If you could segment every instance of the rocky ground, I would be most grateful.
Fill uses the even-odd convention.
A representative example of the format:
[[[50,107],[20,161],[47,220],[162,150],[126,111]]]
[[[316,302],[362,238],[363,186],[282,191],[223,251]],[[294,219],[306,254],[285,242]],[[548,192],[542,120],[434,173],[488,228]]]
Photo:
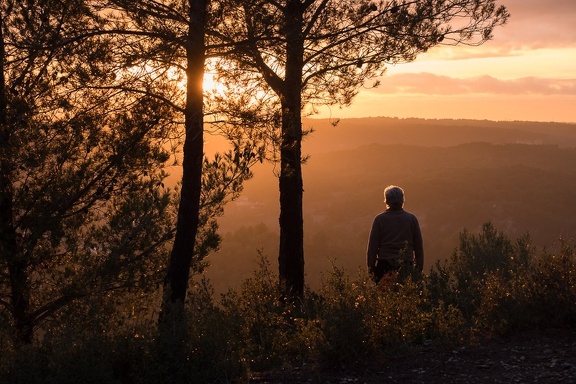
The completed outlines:
[[[576,329],[556,329],[537,332],[533,331],[520,334],[511,337],[486,340],[473,345],[449,348],[435,345],[421,346],[412,349],[404,355],[381,358],[378,362],[357,363],[354,367],[320,372],[316,369],[308,368],[291,369],[255,374],[251,382],[261,384],[283,383],[340,384],[364,383],[368,384],[385,383],[440,383],[444,384],[459,383],[576,383]]]

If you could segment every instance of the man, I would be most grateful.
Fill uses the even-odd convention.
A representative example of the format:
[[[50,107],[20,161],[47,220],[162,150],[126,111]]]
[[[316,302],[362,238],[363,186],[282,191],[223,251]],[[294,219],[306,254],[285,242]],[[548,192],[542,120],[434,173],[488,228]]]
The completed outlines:
[[[404,191],[398,186],[390,185],[384,189],[384,200],[387,210],[375,217],[370,233],[367,251],[367,267],[377,284],[385,274],[391,272],[410,271],[414,269],[422,273],[424,259],[422,235],[418,221],[415,215],[403,209],[404,199]]]

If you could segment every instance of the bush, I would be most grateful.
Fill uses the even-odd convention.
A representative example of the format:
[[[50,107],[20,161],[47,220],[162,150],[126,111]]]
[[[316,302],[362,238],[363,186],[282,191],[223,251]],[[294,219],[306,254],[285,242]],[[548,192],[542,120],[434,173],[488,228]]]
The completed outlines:
[[[239,340],[228,323],[235,320],[226,317],[219,306],[215,305],[209,285],[205,281],[191,286],[185,319],[182,324],[174,324],[174,333],[159,334],[157,320],[153,318],[135,323],[128,320],[130,314],[125,315],[126,319],[104,320],[104,316],[97,317],[91,322],[55,327],[56,331],[47,334],[35,344],[13,348],[9,353],[0,355],[0,383],[112,383],[150,384],[163,383],[179,384],[190,383],[223,383],[247,381],[247,366],[240,356]],[[105,325],[111,327],[107,331]]]
[[[576,254],[572,247],[562,242],[561,247],[556,253],[544,252],[532,262],[530,270],[526,277],[529,289],[528,303],[530,307],[534,322],[540,326],[553,326],[576,325],[576,270]]]
[[[241,341],[235,331],[236,319],[231,318],[215,303],[213,289],[205,279],[193,284],[187,295],[186,312],[184,317],[171,324],[170,328],[163,326],[159,335],[154,330],[154,338],[147,348],[149,352],[143,366],[138,370],[138,383],[226,383],[245,380],[247,376],[247,367],[240,354],[240,347]]]
[[[472,325],[475,316],[482,303],[485,288],[492,275],[507,280],[525,267],[530,260],[531,252],[528,235],[521,237],[514,243],[505,235],[495,229],[491,223],[485,223],[482,228],[482,232],[477,235],[465,230],[460,234],[460,243],[450,258],[443,263],[438,262],[431,271],[428,282],[432,300],[438,303],[443,302],[460,310],[468,324]]]
[[[299,364],[305,361],[316,360],[318,352],[318,346],[322,341],[322,336],[318,327],[319,323],[312,315],[315,304],[314,300],[292,303],[281,300],[278,278],[270,269],[269,262],[262,256],[259,260],[259,268],[254,272],[253,276],[242,283],[239,291],[232,290],[223,296],[221,304],[227,317],[234,320],[233,324],[235,337],[241,340],[243,354],[244,358],[253,370],[261,370],[292,363]]]
[[[371,324],[366,320],[376,316],[376,309],[374,305],[374,297],[375,289],[371,289],[365,278],[354,282],[341,270],[335,268],[324,284],[319,296],[319,320],[324,342],[321,346],[320,358],[323,363],[341,364],[353,360],[370,352],[372,346],[369,342]]]
[[[574,305],[576,301],[576,255],[571,247],[562,242],[560,249],[556,252],[550,252],[544,251],[540,254],[532,257],[525,267],[506,278],[495,275],[490,276],[484,289],[482,297],[482,306],[478,309],[477,320],[480,327],[499,334],[515,331],[519,329],[570,326],[576,325],[576,309]]]
[[[428,336],[433,319],[426,310],[429,305],[427,294],[421,282],[410,278],[402,279],[395,275],[386,275],[377,286],[366,273],[360,273],[354,281],[339,268],[335,268],[321,289],[321,302],[319,315],[325,342],[323,345],[322,356],[323,361],[338,364],[348,363],[366,359],[370,355],[390,351],[396,352],[413,344],[423,342]]]
[[[537,254],[527,246],[527,235],[514,242],[487,223],[480,234],[462,232],[459,246],[448,260],[435,266],[429,276],[400,278],[389,274],[376,286],[365,271],[353,276],[334,266],[318,292],[306,291],[301,301],[287,302],[281,299],[278,280],[266,259],[261,256],[257,270],[236,290],[231,290],[216,301],[210,283],[203,280],[193,284],[189,292],[184,321],[173,324],[173,332],[159,333],[157,320],[150,306],[137,311],[128,299],[115,309],[96,303],[84,309],[84,318],[77,313],[59,317],[70,321],[57,324],[44,333],[42,339],[30,346],[13,346],[8,335],[9,327],[0,326],[0,383],[128,383],[132,384],[165,383],[248,383],[249,372],[282,368],[286,365],[322,367],[347,366],[379,356],[401,352],[418,343],[463,343],[478,335],[499,335],[529,328],[576,326],[576,254],[571,246],[563,242],[558,251],[543,251]]]

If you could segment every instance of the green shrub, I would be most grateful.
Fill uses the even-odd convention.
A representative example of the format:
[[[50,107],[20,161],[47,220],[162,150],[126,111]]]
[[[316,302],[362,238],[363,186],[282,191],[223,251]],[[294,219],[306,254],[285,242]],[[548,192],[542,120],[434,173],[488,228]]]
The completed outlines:
[[[293,303],[282,301],[277,276],[271,272],[269,264],[265,258],[261,257],[259,261],[259,268],[254,272],[253,276],[245,280],[238,291],[232,290],[223,296],[221,303],[224,312],[228,318],[234,320],[235,336],[241,340],[244,358],[253,370],[261,370],[292,363],[299,363],[316,359],[318,352],[318,346],[322,341],[322,335],[318,328],[319,322],[311,314],[315,307],[314,300]]]
[[[321,347],[321,361],[325,363],[340,364],[353,360],[369,352],[372,347],[369,343],[370,323],[366,320],[375,316],[374,297],[375,289],[371,289],[366,279],[354,282],[341,270],[335,268],[324,283],[320,293],[319,320],[324,342]]]
[[[428,336],[430,340],[449,345],[463,344],[468,339],[469,335],[469,329],[466,325],[466,322],[461,311],[452,304],[446,304],[441,301],[438,304],[430,308],[430,324],[428,330]]]
[[[229,318],[215,302],[213,289],[205,279],[192,284],[187,294],[186,311],[184,317],[172,323],[170,327],[161,327],[161,333],[155,335],[153,342],[147,346],[149,352],[143,366],[138,373],[138,383],[171,383],[175,384],[194,383],[218,383],[241,382],[247,380],[248,368],[240,354],[240,341],[235,331],[235,325],[236,319]]]
[[[479,306],[475,314],[475,328],[483,333],[500,335],[509,333],[523,328],[529,325],[531,321],[531,314],[525,311],[528,309],[526,306],[530,299],[527,290],[528,286],[524,274],[513,275],[506,278],[500,275],[492,273],[485,278],[485,283]]]
[[[322,352],[323,361],[339,364],[353,362],[373,354],[388,351],[397,351],[415,343],[423,342],[427,337],[431,323],[431,318],[425,308],[429,305],[426,292],[420,281],[409,278],[403,279],[394,274],[388,275],[377,285],[373,283],[367,273],[361,273],[354,279],[335,267],[322,287],[321,294],[322,299],[319,314],[325,341]]]
[[[482,304],[477,313],[477,319],[479,326],[490,331],[501,334],[529,327],[545,327],[572,326],[576,325],[576,257],[573,248],[563,243],[557,252],[544,251],[540,254],[533,256],[524,268],[507,277],[492,275],[487,279],[482,298]]]
[[[438,262],[431,271],[428,281],[431,299],[438,303],[443,302],[459,309],[468,323],[472,324],[477,311],[481,304],[488,279],[493,275],[509,280],[518,271],[525,267],[531,258],[531,252],[528,235],[521,237],[514,243],[504,234],[496,230],[491,223],[485,223],[482,228],[482,232],[476,235],[465,230],[460,235],[460,242],[450,258],[442,263]]]
[[[437,316],[441,308],[460,311],[463,316],[464,326],[481,333],[502,334],[533,327],[572,326],[576,324],[576,258],[573,249],[563,242],[558,252],[543,251],[539,253],[529,247],[529,236],[525,235],[513,242],[501,232],[497,231],[488,223],[483,226],[481,233],[476,235],[464,230],[461,234],[459,246],[454,252],[451,258],[442,263],[438,262],[432,270],[427,280],[427,288]]]
[[[394,354],[419,343],[429,342],[454,344],[467,342],[474,335],[498,335],[535,327],[576,326],[576,252],[564,242],[557,252],[543,251],[537,254],[527,246],[527,235],[514,242],[487,223],[480,234],[462,233],[459,246],[450,259],[436,265],[426,277],[388,275],[376,286],[364,270],[353,276],[334,266],[318,292],[306,291],[301,301],[288,302],[281,300],[278,279],[265,258],[261,257],[257,269],[237,290],[231,290],[216,301],[210,283],[204,280],[191,284],[183,320],[159,331],[153,296],[148,297],[148,305],[135,305],[146,301],[143,297],[92,303],[83,307],[77,305],[76,313],[63,313],[54,325],[43,330],[42,338],[30,346],[13,346],[8,335],[10,327],[2,325],[0,331],[0,383],[128,383],[132,384],[171,383],[248,383],[250,372],[307,364],[320,367],[345,366],[384,354]]]
[[[544,252],[531,263],[531,267],[527,276],[529,292],[529,303],[534,323],[543,326],[553,326],[576,325],[576,253],[572,247],[562,242],[560,249],[554,253]]]

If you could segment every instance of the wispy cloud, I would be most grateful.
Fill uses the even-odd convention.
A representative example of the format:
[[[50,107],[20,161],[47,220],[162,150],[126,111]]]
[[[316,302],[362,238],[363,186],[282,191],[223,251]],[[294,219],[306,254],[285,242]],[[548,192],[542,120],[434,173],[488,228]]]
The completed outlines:
[[[495,39],[499,44],[508,45],[516,49],[559,48],[576,46],[576,30],[574,22],[576,15],[576,0],[504,0],[500,2],[506,6],[511,14],[510,22],[497,34],[501,37]]]
[[[439,46],[431,51],[429,56],[438,59],[450,60],[471,58],[494,57],[517,55],[524,51],[541,49],[576,48],[576,30],[575,26],[576,12],[576,0],[501,0],[499,4],[506,6],[511,15],[509,21],[506,25],[496,28],[493,32],[493,39],[480,47],[471,47],[467,48],[461,46],[456,49],[444,46]]]
[[[404,73],[385,77],[381,79],[381,85],[373,91],[382,94],[393,94],[397,93],[406,94],[441,95],[472,94],[496,94],[519,95],[576,95],[576,78],[570,79],[557,79],[530,77],[503,80],[487,75],[468,78],[456,78],[428,73]]]

